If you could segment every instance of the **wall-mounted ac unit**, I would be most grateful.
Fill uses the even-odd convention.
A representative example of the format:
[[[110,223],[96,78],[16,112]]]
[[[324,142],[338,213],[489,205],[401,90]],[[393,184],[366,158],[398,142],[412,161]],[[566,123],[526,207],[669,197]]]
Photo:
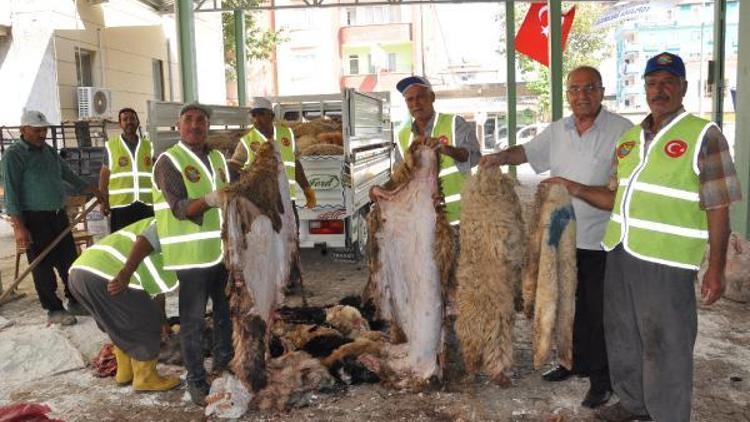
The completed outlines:
[[[78,105],[78,111],[79,119],[107,118],[111,116],[111,90],[97,87],[77,87]]]

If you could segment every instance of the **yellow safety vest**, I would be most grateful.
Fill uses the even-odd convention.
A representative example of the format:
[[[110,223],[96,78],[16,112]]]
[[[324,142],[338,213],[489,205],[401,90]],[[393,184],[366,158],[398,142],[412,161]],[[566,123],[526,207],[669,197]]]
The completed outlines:
[[[161,190],[155,185],[155,201],[154,208],[165,268],[171,270],[209,267],[220,263],[223,258],[223,247],[221,237],[222,217],[219,209],[213,208],[206,210],[203,215],[203,221],[200,226],[188,219],[180,220],[175,217]],[[158,159],[169,159],[182,176],[189,199],[198,199],[215,190],[223,187],[229,182],[229,172],[224,156],[216,150],[210,150],[208,156],[211,167],[210,171],[205,165],[187,146],[180,142],[160,155]]]
[[[285,125],[274,124],[274,131],[273,138],[276,149],[280,153],[288,180],[290,197],[294,200],[296,191],[295,166],[295,138],[291,129]],[[248,168],[253,162],[255,158],[255,154],[250,146],[254,143],[268,142],[268,139],[257,129],[253,126],[248,134],[241,139],[241,143],[247,152],[247,158],[244,164],[244,168]]]
[[[110,173],[109,180],[109,203],[111,208],[121,208],[138,201],[148,205],[152,205],[152,180],[151,175],[153,164],[153,154],[152,144],[148,139],[139,137],[138,143],[134,156],[120,135],[111,138],[104,144],[108,155]]]
[[[123,267],[132,249],[138,235],[142,234],[148,227],[155,223],[153,216],[134,223],[103,238],[91,246],[85,249],[72,265],[71,269],[78,269],[92,273],[108,280],[113,279]],[[129,282],[129,287],[145,291],[152,296],[174,290],[178,285],[176,274],[163,268],[163,262],[161,253],[157,252],[149,255],[140,263]]]
[[[444,196],[445,196],[446,213],[449,222],[454,225],[460,223],[460,210],[461,192],[463,188],[465,177],[458,169],[454,160],[447,155],[441,154],[440,167],[440,171],[439,175]],[[455,146],[455,122],[456,116],[452,114],[437,113],[430,137],[439,139],[441,143],[451,146]],[[410,119],[399,131],[399,146],[402,157],[404,157],[413,139],[412,122]]]
[[[644,260],[679,268],[697,270],[704,258],[708,236],[707,215],[699,206],[699,181],[698,156],[701,142],[706,131],[713,123],[684,112],[657,133],[645,152],[643,148],[645,141],[643,131],[640,124],[626,132],[617,143],[617,175],[619,182],[613,209],[602,244],[605,250],[613,250],[620,242],[628,253]]]

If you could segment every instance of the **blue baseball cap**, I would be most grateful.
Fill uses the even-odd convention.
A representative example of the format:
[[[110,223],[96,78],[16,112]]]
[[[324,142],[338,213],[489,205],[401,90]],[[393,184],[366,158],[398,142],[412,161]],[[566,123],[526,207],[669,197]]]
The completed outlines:
[[[431,84],[426,78],[419,76],[411,76],[404,78],[399,81],[396,86],[397,90],[401,93],[404,94],[406,90],[410,87],[415,85],[422,86],[429,88],[431,88]]]
[[[685,66],[682,59],[677,55],[667,52],[663,52],[649,59],[644,72],[644,76],[657,71],[666,71],[676,76],[685,78],[686,74]]]

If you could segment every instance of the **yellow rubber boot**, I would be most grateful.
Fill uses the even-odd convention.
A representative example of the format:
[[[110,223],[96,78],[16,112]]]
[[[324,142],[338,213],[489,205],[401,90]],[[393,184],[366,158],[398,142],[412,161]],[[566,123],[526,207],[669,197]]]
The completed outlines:
[[[175,377],[163,377],[158,374],[156,370],[157,359],[146,361],[139,361],[132,358],[132,365],[134,374],[133,385],[134,391],[166,391],[174,388],[181,383],[179,378]]]
[[[126,385],[131,383],[134,377],[133,373],[133,369],[131,363],[131,358],[121,349],[114,345],[113,350],[116,359],[117,367],[115,378],[116,383],[120,385]]]

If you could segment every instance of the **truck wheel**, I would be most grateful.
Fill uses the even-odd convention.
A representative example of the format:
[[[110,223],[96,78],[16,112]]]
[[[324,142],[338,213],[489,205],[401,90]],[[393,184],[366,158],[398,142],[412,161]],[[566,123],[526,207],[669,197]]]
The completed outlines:
[[[367,219],[368,211],[367,209],[363,209],[360,213],[359,219],[359,223],[357,229],[357,237],[358,239],[354,246],[355,250],[356,258],[358,260],[366,258],[368,253],[368,248],[369,228]]]

